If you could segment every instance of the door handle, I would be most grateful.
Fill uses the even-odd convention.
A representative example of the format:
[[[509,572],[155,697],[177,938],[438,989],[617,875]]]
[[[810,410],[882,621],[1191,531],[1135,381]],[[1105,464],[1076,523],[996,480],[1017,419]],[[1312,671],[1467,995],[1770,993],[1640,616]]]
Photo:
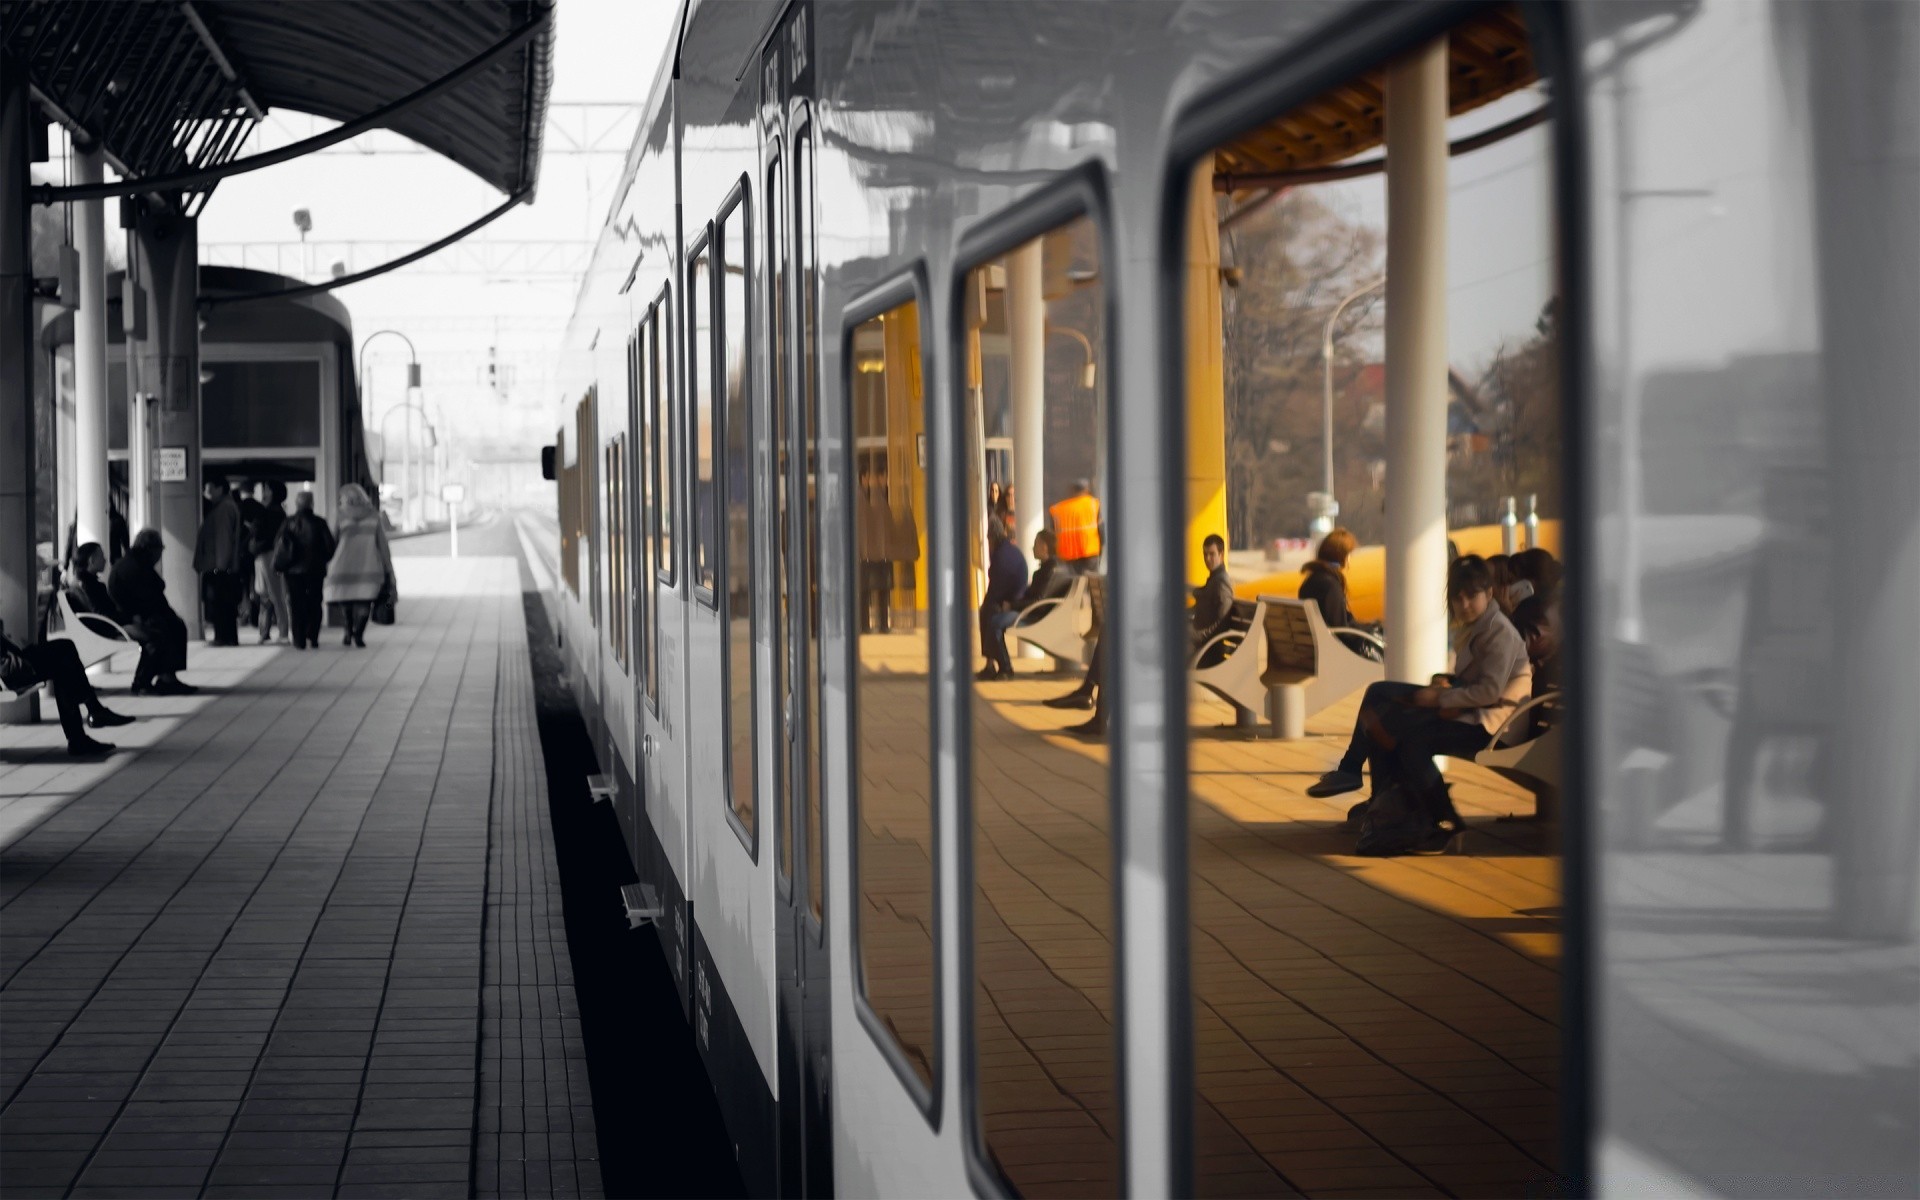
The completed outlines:
[[[652,755],[654,747],[654,739],[650,733],[643,736],[643,756],[650,759]]]

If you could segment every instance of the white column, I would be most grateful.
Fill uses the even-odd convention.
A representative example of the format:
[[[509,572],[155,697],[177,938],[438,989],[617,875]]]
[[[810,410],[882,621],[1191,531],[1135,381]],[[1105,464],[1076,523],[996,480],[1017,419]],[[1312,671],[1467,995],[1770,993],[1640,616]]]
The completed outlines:
[[[1386,627],[1388,678],[1424,682],[1430,675],[1447,669],[1447,624],[1443,598],[1446,570],[1446,421],[1448,394],[1446,295],[1447,175],[1447,59],[1445,39],[1439,39],[1390,64],[1386,70],[1385,121],[1388,199],[1386,353],[1387,454]]]
[[[76,545],[94,541],[109,549],[108,344],[104,200],[78,201],[74,206],[74,234],[79,262],[79,308],[74,317],[76,404],[75,433]],[[81,185],[103,181],[103,155],[97,150],[77,150],[74,156],[75,182]]]
[[[1035,534],[1044,528],[1046,512],[1044,482],[1046,306],[1043,293],[1042,240],[1037,238],[1008,255],[1006,308],[1010,339],[1010,381],[1013,439],[1012,484],[1015,490],[1015,540],[1023,554],[1029,552]]]

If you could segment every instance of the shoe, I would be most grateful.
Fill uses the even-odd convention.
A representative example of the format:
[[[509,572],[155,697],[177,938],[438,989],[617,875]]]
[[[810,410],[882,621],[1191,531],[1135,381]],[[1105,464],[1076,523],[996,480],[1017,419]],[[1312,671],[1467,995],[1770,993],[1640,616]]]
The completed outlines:
[[[1107,727],[1105,722],[1096,718],[1078,725],[1068,727],[1064,732],[1082,736],[1098,737],[1103,738],[1107,735]]]
[[[362,636],[356,634],[353,640],[355,648],[365,648],[366,644]]]
[[[179,696],[195,694],[199,691],[198,687],[177,679],[162,680],[154,684],[149,690],[151,694],[165,696]]]
[[[342,643],[341,643],[343,647],[351,647],[353,640],[351,633],[343,634]]]
[[[132,723],[136,719],[131,716],[114,712],[104,707],[98,707],[87,718],[88,725],[95,728],[100,728],[120,726]]]
[[[1003,675],[997,665],[991,664],[978,672],[975,677],[976,681],[985,682],[999,680]]]
[[[1044,705],[1051,708],[1077,710],[1091,710],[1096,706],[1092,695],[1080,692],[1075,692],[1042,701]]]
[[[155,695],[155,685],[151,683],[135,683],[129,687],[129,695],[136,697]]]
[[[293,648],[300,651],[307,649],[307,643],[303,640],[295,640],[292,644]]]
[[[76,758],[105,756],[114,752],[116,748],[111,744],[99,741],[85,736],[78,739],[70,740],[68,746],[69,755]]]
[[[1306,795],[1310,797],[1324,798],[1359,790],[1365,782],[1361,775],[1336,768],[1323,774],[1317,782],[1306,789]]]

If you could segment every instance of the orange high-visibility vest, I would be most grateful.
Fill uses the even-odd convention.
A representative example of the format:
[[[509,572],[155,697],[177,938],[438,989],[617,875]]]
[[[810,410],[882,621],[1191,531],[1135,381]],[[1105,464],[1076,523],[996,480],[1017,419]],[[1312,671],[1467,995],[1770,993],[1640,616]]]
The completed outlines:
[[[1101,551],[1099,528],[1099,502],[1090,494],[1082,494],[1067,498],[1051,506],[1050,511],[1056,527],[1056,551],[1059,558],[1068,562],[1098,556]]]

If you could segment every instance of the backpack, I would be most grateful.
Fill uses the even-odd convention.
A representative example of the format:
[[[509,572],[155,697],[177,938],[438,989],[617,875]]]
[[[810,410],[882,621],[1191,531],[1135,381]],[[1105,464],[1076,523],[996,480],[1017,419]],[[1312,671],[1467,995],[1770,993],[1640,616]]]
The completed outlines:
[[[1415,798],[1399,782],[1389,781],[1378,786],[1360,813],[1358,838],[1354,853],[1364,856],[1392,856],[1416,852],[1422,848],[1434,831],[1434,825]]]

